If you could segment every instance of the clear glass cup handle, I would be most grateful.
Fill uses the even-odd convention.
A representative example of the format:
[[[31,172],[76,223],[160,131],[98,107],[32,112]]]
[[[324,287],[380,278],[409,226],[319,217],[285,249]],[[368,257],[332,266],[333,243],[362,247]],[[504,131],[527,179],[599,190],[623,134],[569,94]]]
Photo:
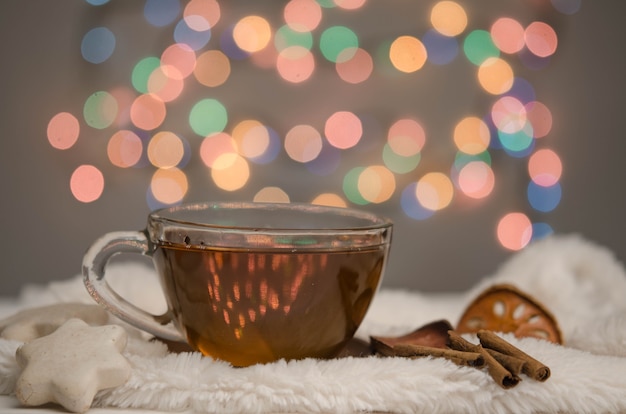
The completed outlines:
[[[152,247],[145,233],[140,231],[122,231],[108,233],[96,240],[87,251],[84,257],[82,270],[84,283],[88,292],[93,299],[114,315],[136,327],[164,339],[185,342],[185,340],[179,332],[171,323],[171,318],[167,312],[162,315],[154,315],[139,308],[126,300],[113,290],[106,280],[105,275],[106,264],[113,255],[121,253],[136,253],[152,256]]]

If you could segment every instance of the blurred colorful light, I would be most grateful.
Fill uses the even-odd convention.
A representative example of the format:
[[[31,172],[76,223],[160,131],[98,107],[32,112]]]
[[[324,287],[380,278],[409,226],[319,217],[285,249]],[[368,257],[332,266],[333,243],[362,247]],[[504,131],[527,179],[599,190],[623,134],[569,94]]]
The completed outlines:
[[[489,127],[479,118],[471,116],[462,119],[456,126],[454,130],[453,138],[456,145],[459,150],[467,154],[480,154],[487,150],[491,141]]]
[[[389,53],[390,60],[395,68],[402,72],[409,73],[417,71],[423,67],[427,58],[427,50],[423,43],[418,39],[412,36],[405,35],[395,39],[391,45]]]
[[[332,193],[323,193],[316,196],[311,202],[313,204],[326,206],[343,207],[347,207],[346,202],[339,195]]]
[[[220,101],[209,98],[198,101],[192,108],[189,115],[189,122],[194,132],[199,135],[205,137],[216,132],[222,132],[226,126],[228,121],[228,115],[226,109]]]
[[[61,112],[52,117],[48,124],[47,131],[47,137],[49,142],[54,148],[64,150],[73,146],[78,139],[80,131],[80,125],[77,119],[71,114],[67,112]]]
[[[497,238],[501,245],[507,249],[514,251],[520,250],[526,246],[531,241],[532,235],[532,225],[530,220],[526,214],[519,212],[513,212],[507,214],[500,219],[497,226]]]
[[[92,29],[84,35],[81,45],[81,50],[83,58],[89,62],[96,64],[100,64],[110,58],[115,49],[116,43],[115,35],[107,27],[99,27]]]
[[[435,211],[445,208],[451,203],[453,197],[454,191],[452,183],[446,174],[438,172],[432,172],[427,174],[418,180],[415,192],[417,199],[424,208]]]
[[[316,159],[322,150],[322,138],[319,132],[313,127],[309,125],[297,125],[287,132],[284,143],[285,149],[290,158],[301,163],[305,163]]]
[[[209,30],[217,24],[221,17],[221,9],[217,0],[190,0],[185,7],[183,13],[184,19],[189,28],[200,32]]]
[[[431,11],[430,18],[431,23],[436,30],[443,35],[451,37],[459,35],[466,29],[468,22],[467,14],[462,6],[458,3],[454,1],[440,1],[434,5]]]
[[[172,23],[177,17],[180,11],[180,0],[146,0],[143,12],[147,21],[154,26],[159,27],[163,27]]]
[[[494,95],[500,95],[505,93],[512,88],[514,81],[514,73],[509,63],[502,59],[494,57],[489,57],[482,62],[479,66],[478,75],[478,81],[485,91]]]
[[[490,33],[484,30],[474,30],[466,36],[463,45],[463,49],[467,59],[475,65],[478,66],[482,65],[487,59],[494,58],[498,58],[500,54],[499,50],[494,43]]]
[[[369,166],[362,170],[358,176],[357,185],[358,190],[363,199],[371,203],[382,203],[390,199],[394,192],[396,187],[395,178],[392,172],[384,166],[376,165]]]
[[[349,28],[344,26],[333,26],[324,30],[320,36],[319,45],[320,50],[323,56],[328,60],[335,63],[345,61],[351,59],[354,55],[359,46],[359,41],[355,32]]]
[[[180,202],[184,197],[188,190],[188,180],[186,174],[178,168],[159,168],[154,173],[151,180],[150,189],[152,196],[160,203],[164,205],[172,205]]]
[[[353,147],[358,143],[362,136],[363,132],[362,124],[360,120],[354,113],[347,111],[340,111],[332,114],[326,121],[324,130],[326,138],[330,144],[339,149],[347,149]]]
[[[562,171],[562,164],[559,156],[552,149],[539,149],[529,157],[528,166],[528,172],[533,182],[540,186],[549,187],[558,183],[561,177]]]
[[[279,53],[276,64],[277,70],[280,76],[285,80],[292,83],[299,83],[308,80],[313,74],[315,67],[315,61],[313,55],[310,50],[301,46],[291,46],[284,49]]]
[[[421,39],[427,51],[428,61],[436,65],[445,65],[451,63],[457,56],[459,52],[459,46],[456,38],[443,35],[438,32],[433,30],[428,30]]]
[[[340,78],[346,82],[352,84],[357,84],[366,81],[372,73],[374,68],[373,63],[373,59],[369,53],[363,49],[359,48],[354,51],[351,49],[346,49],[339,54],[337,63],[336,64],[336,70]]]
[[[425,145],[426,137],[424,129],[420,123],[416,120],[408,118],[403,118],[394,122],[389,129],[387,136],[387,141],[390,148],[397,154],[401,156],[408,157],[413,156],[419,153]]]
[[[133,102],[130,109],[130,117],[133,124],[138,128],[145,130],[153,130],[159,127],[165,119],[167,110],[164,102],[157,96],[153,94],[141,94]]]
[[[525,45],[525,40],[524,36],[525,30],[519,21],[509,17],[500,17],[492,25],[490,29],[490,33],[495,46],[504,53],[511,54],[517,53],[523,49]]]
[[[96,129],[104,129],[110,126],[116,118],[118,114],[118,104],[116,99],[109,93],[105,91],[98,91],[88,97],[83,108],[83,113],[85,121],[88,125]]]
[[[469,197],[476,199],[481,199],[490,195],[493,190],[495,182],[495,176],[493,171],[489,165],[481,161],[473,161],[468,163],[460,169],[458,176],[458,186],[463,193]]]
[[[265,187],[260,190],[254,195],[253,200],[255,202],[280,203],[289,203],[290,199],[288,195],[285,191],[278,187],[272,186],[268,186],[270,187]]]
[[[250,171],[248,162],[238,154],[234,153],[225,153],[216,158],[211,169],[211,176],[216,185],[220,188],[227,191],[235,191],[240,189],[248,182],[250,175]]]
[[[73,196],[79,201],[85,203],[89,203],[98,199],[102,194],[104,187],[104,177],[101,171],[96,167],[92,165],[81,165],[75,169],[70,178],[70,188]]]
[[[258,52],[267,46],[272,36],[272,29],[268,21],[264,17],[253,15],[244,17],[235,24],[233,31],[233,38],[240,49],[241,49],[247,52]]]
[[[558,40],[556,33],[551,26],[544,22],[534,21],[525,29],[525,33],[524,35],[527,48],[535,55],[544,58],[550,56],[556,52]]]
[[[137,164],[141,158],[143,150],[143,143],[139,136],[132,131],[126,130],[119,130],[114,133],[108,141],[107,150],[108,157],[112,164],[118,167],[123,168],[131,167]]]
[[[253,199],[289,203],[288,189],[262,181],[274,179],[257,171],[258,166],[283,159],[294,161],[292,166],[329,179],[322,184],[332,186],[340,182],[343,193],[324,191],[312,200],[319,204],[338,205],[398,202],[405,214],[415,220],[424,220],[453,204],[456,191],[469,199],[484,199],[492,195],[502,162],[491,162],[498,155],[522,159],[528,170],[526,194],[529,208],[542,214],[553,210],[560,204],[562,164],[556,151],[544,147],[553,125],[552,110],[539,100],[531,82],[520,75],[546,67],[559,46],[555,28],[547,22],[500,15],[484,21],[471,20],[473,9],[461,2],[445,0],[416,5],[429,24],[421,33],[415,30],[371,37],[369,28],[352,24],[374,9],[366,0],[289,0],[280,5],[283,17],[269,13],[262,6],[237,9],[231,3],[214,0],[144,0],[142,22],[165,36],[157,48],[129,63],[127,84],[98,90],[84,101],[81,119],[69,112],[59,112],[48,122],[47,139],[53,148],[70,150],[84,132],[80,125],[101,131],[107,139],[107,158],[114,167],[155,168],[146,197],[150,207],[177,204],[185,198],[190,186],[185,168],[197,153],[215,188],[226,191],[239,191],[253,180],[260,187]],[[467,79],[474,80],[481,96],[476,107],[440,112],[450,118],[435,121],[406,107],[406,114],[394,114],[385,97],[360,99],[367,90],[377,91],[378,81],[393,89],[395,82],[414,81],[416,101],[438,103],[448,95],[433,97],[420,95],[419,83],[446,74],[444,66],[460,70],[469,68]],[[98,26],[84,32],[80,53],[86,62],[105,68],[114,64],[111,58],[122,43],[124,28]],[[547,223],[532,223],[524,213],[511,213],[498,222],[497,240],[507,249],[516,250],[552,231]],[[308,105],[268,121],[275,93],[293,93],[294,105],[319,86],[318,76],[328,76],[331,89],[326,102],[310,110]],[[74,173],[70,186],[75,199],[90,203],[101,196],[105,183],[101,170],[87,165]],[[581,0],[550,0],[555,11],[570,15],[580,9]],[[267,107],[253,109],[250,97],[262,99],[266,93]],[[444,135],[430,124],[442,121],[453,127]],[[372,117],[370,105],[380,105],[386,108]],[[87,195],[83,182],[95,181],[93,191]],[[184,137],[190,130],[201,138],[187,141]]]
[[[286,4],[283,10],[284,21],[295,31],[300,32],[309,32],[315,30],[321,22],[322,16],[322,9],[316,0],[289,0]]]

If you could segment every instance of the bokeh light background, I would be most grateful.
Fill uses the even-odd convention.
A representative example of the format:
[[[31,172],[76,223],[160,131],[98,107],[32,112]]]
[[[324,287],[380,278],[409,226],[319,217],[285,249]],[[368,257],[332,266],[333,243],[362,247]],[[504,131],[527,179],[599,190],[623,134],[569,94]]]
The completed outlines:
[[[528,77],[548,66],[559,45],[557,30],[545,20],[522,20],[504,15],[490,21],[472,21],[472,12],[460,1],[441,0],[399,7],[395,13],[410,12],[410,19],[429,23],[424,31],[396,28],[394,15],[377,21],[370,15],[399,4],[373,5],[371,0],[292,0],[270,7],[250,3],[209,0],[146,0],[132,22],[132,32],[124,31],[116,17],[119,1],[85,0],[99,10],[93,26],[83,34],[79,54],[100,73],[91,93],[78,106],[52,115],[46,132],[51,146],[67,152],[82,138],[102,149],[95,159],[79,159],[67,185],[78,202],[97,202],[103,192],[109,190],[103,160],[123,170],[148,169],[153,173],[146,191],[146,204],[153,209],[186,201],[191,186],[202,186],[210,199],[218,191],[252,193],[255,201],[292,202],[294,189],[313,182],[303,201],[343,206],[393,203],[410,219],[425,220],[456,203],[461,204],[489,198],[496,185],[519,185],[502,181],[494,158],[523,159],[529,178],[525,189],[527,204],[516,211],[504,211],[494,220],[495,236],[504,249],[517,250],[554,231],[541,214],[555,210],[561,199],[562,160],[549,144],[553,115]],[[420,95],[420,82],[430,82],[434,72],[456,76],[463,69],[463,88],[470,91],[477,103],[458,110],[440,97]],[[153,31],[160,41],[133,57],[124,53],[137,32]],[[280,162],[290,162],[290,169],[306,171],[312,176],[301,180],[296,174],[288,181],[261,172]],[[449,127],[444,135],[431,133],[430,117],[419,111],[422,105],[435,105]],[[552,0],[548,13],[573,14],[580,8],[580,0]],[[207,168],[203,177],[190,176],[186,166],[196,158]],[[283,110],[274,100],[288,89],[291,110]],[[243,77],[258,77],[262,73],[262,83],[242,90]],[[309,101],[309,88],[323,88],[323,95]],[[384,34],[363,24],[357,19],[384,26]],[[407,106],[400,93],[417,101]],[[408,87],[402,92],[393,89],[396,83]],[[359,102],[344,102],[356,94]]]
[[[73,49],[76,71],[73,102],[49,106],[45,135],[55,161],[71,168],[66,177],[66,188],[77,206],[90,207],[141,192],[146,211],[193,200],[245,200],[312,203],[358,207],[389,215],[399,224],[403,247],[394,245],[395,260],[405,261],[414,253],[406,243],[427,244],[440,223],[453,223],[439,238],[452,237],[458,223],[484,217],[475,233],[487,234],[502,252],[514,252],[555,231],[550,220],[562,201],[564,164],[555,144],[554,126],[559,120],[553,92],[535,86],[559,56],[569,20],[580,11],[582,0],[454,1],[297,0],[262,2],[204,0],[83,0],[87,11],[76,27]],[[485,251],[466,260],[477,261]]]

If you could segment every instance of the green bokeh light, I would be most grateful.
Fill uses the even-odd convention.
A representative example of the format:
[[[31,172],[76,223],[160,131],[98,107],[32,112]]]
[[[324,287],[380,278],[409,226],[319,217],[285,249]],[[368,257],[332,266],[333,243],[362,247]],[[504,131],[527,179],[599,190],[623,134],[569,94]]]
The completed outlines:
[[[214,99],[203,99],[196,103],[190,112],[189,119],[190,125],[194,132],[203,137],[210,135],[210,134],[223,131],[228,121],[228,116],[226,108],[218,101]]]
[[[500,57],[500,51],[495,45],[491,37],[490,33],[484,30],[474,30],[468,34],[468,35],[465,39],[463,46],[464,53],[469,61],[476,65],[480,65],[487,59],[493,57]]]
[[[332,26],[325,30],[320,37],[320,44],[319,46],[323,56],[328,60],[335,63],[338,61],[340,54],[342,60],[348,60],[356,53],[359,43],[356,33],[350,29],[344,26]],[[341,54],[346,49],[355,51],[351,54]]]
[[[298,32],[285,25],[278,29],[274,37],[274,43],[276,48],[279,52],[291,46],[300,46],[309,50],[311,50],[313,43],[313,37],[311,32]]]
[[[365,167],[355,167],[348,172],[345,176],[343,182],[343,191],[346,196],[352,203],[360,205],[365,205],[369,203],[368,201],[363,198],[358,189],[358,182],[360,174],[365,170]]]
[[[86,123],[90,126],[96,129],[103,129],[111,125],[117,116],[118,112],[118,104],[116,99],[110,94],[104,91],[98,91],[87,98],[83,108],[83,115]]]
[[[324,8],[332,8],[336,7],[336,4],[334,0],[316,0],[319,5]]]
[[[131,78],[131,82],[133,86],[138,92],[143,93],[148,93],[148,81],[150,76],[160,65],[160,59],[156,57],[146,57],[138,62],[134,67],[132,71]]]
[[[421,152],[411,156],[403,156],[398,154],[393,151],[388,143],[384,145],[382,157],[383,157],[383,161],[386,167],[393,172],[399,174],[404,174],[413,171],[417,167],[421,160]]]
[[[453,166],[456,171],[459,171],[465,166],[471,162],[477,161],[481,161],[490,166],[492,165],[492,161],[491,154],[487,151],[477,154],[468,154],[461,151],[457,151],[453,165]]]
[[[514,152],[520,152],[528,149],[532,145],[533,141],[533,134],[524,129],[514,133],[506,133],[498,130],[498,135],[500,142],[504,148]]]

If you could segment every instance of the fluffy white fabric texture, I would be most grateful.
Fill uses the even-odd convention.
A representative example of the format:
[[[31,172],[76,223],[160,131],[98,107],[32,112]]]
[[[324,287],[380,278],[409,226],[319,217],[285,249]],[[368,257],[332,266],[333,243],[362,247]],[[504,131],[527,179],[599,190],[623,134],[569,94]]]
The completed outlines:
[[[299,412],[322,413],[383,412],[406,413],[613,413],[626,412],[626,272],[610,251],[578,236],[551,236],[535,243],[513,256],[494,274],[465,293],[434,294],[384,289],[379,292],[357,336],[366,339],[371,335],[403,334],[433,320],[446,319],[455,324],[462,311],[477,294],[489,285],[502,282],[511,283],[545,303],[559,321],[566,343],[564,347],[530,338],[520,340],[506,334],[507,340],[550,367],[553,375],[544,383],[522,376],[522,381],[512,389],[501,389],[484,370],[457,366],[443,359],[363,358],[346,358],[334,360],[304,360],[236,368],[195,353],[170,354],[163,345],[148,341],[145,335],[123,324],[131,334],[125,355],[134,367],[130,380],[120,387],[102,391],[95,397],[94,406],[213,413],[262,413]],[[153,271],[142,265],[118,264],[111,266],[107,276],[118,292],[138,305],[155,313],[163,310],[164,302]],[[62,302],[93,303],[84,288],[80,276],[65,281],[25,288],[19,299],[0,301],[0,318],[24,308]],[[14,354],[20,342],[0,340],[0,394],[12,394],[19,371]]]

